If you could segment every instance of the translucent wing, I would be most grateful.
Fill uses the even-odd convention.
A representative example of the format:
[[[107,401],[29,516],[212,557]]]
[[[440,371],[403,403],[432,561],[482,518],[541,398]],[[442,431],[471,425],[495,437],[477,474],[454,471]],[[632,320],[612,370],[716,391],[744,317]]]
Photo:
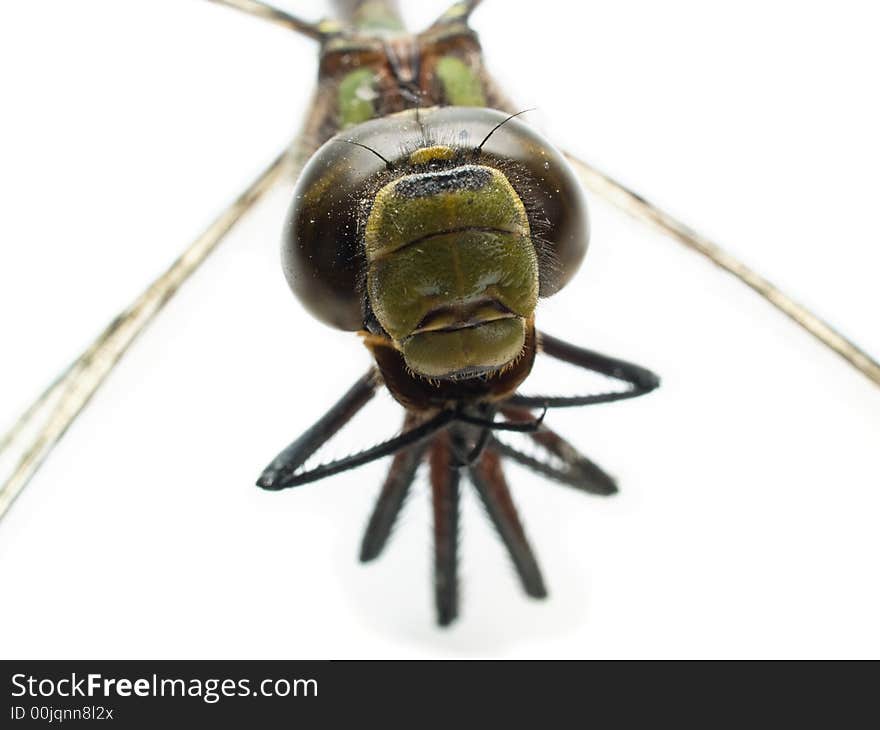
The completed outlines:
[[[247,188],[229,207],[224,210],[184,252],[122,312],[117,316],[91,344],[46,390],[22,415],[0,442],[0,474],[3,480],[0,484],[0,519],[136,338],[157,315],[168,301],[217,247],[230,230],[276,182],[286,176],[295,176],[311,149],[299,138],[283,151]]]
[[[586,162],[566,152],[567,159],[571,162],[583,183],[587,188],[635,218],[684,244],[688,248],[699,253],[740,280],[825,345],[845,359],[856,369],[876,384],[880,386],[880,366],[878,362],[822,319],[794,300],[762,276],[727,252],[715,243],[649,202],[644,198]]]
[[[209,0],[210,2],[235,9],[274,23],[317,40],[322,38],[323,33],[321,24],[308,22],[279,9],[258,0]]]

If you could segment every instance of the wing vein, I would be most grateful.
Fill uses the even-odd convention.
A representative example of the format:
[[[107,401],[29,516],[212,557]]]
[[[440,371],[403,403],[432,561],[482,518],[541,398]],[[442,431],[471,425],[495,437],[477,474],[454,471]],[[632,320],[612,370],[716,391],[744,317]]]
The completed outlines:
[[[811,311],[794,300],[769,281],[718,245],[652,204],[614,179],[573,155],[566,153],[566,157],[573,166],[586,187],[618,208],[653,228],[677,240],[690,249],[699,253],[744,283],[826,346],[838,354],[874,383],[880,386],[880,364],[857,345]]]
[[[217,247],[230,230],[276,182],[286,175],[295,176],[305,153],[299,140],[295,140],[265,168],[237,199],[218,216],[199,237],[194,240],[163,274],[156,279],[122,312],[103,331],[87,348],[34,402],[0,440],[0,474],[6,474],[0,485],[0,519],[4,515],[61,438],[141,332],[148,326],[169,300]]]

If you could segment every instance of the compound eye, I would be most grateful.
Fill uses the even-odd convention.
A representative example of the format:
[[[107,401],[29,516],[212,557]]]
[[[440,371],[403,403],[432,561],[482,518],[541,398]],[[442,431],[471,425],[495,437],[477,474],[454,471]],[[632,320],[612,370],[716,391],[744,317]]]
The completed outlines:
[[[518,118],[513,118],[494,133],[482,147],[482,153],[500,161],[513,160],[521,175],[510,175],[511,181],[525,203],[538,249],[540,274],[540,296],[547,297],[562,289],[578,270],[587,252],[589,241],[589,221],[586,201],[576,175],[560,151],[541,135]],[[485,114],[490,115],[495,124],[504,119],[503,113],[485,109]]]
[[[295,188],[293,201],[288,212],[282,239],[282,268],[289,286],[306,309],[323,323],[344,330],[354,331],[363,328],[362,302],[359,283],[362,277],[363,257],[358,245],[358,225],[359,203],[364,180],[378,172],[374,163],[382,164],[369,155],[353,154],[348,144],[328,143],[317,152],[303,170]]]
[[[541,205],[547,216],[547,227],[545,231],[538,230],[538,240],[543,249],[538,251],[541,264],[541,297],[550,296],[564,287],[578,271],[587,253],[590,234],[587,204],[580,185],[568,163],[558,151],[553,149],[542,163],[544,189],[547,194]]]

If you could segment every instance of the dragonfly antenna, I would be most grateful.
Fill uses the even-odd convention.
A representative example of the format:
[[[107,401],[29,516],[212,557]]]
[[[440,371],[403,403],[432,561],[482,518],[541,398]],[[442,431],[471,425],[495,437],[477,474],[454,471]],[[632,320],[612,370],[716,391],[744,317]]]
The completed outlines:
[[[512,119],[528,112],[535,111],[537,108],[528,108],[511,115],[498,124],[489,132],[476,149],[479,152],[491,136],[501,127]]]
[[[393,169],[393,163],[387,159],[376,150],[368,146],[353,140],[346,139],[336,141],[347,143],[362,148],[370,152],[382,160],[386,165],[388,169]]]

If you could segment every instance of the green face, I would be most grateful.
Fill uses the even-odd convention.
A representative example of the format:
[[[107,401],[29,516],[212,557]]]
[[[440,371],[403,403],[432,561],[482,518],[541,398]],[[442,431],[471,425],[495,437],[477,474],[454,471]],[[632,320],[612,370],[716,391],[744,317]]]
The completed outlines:
[[[536,307],[539,286],[538,264],[524,205],[502,172],[487,166],[465,164],[450,168],[407,175],[388,184],[377,193],[366,225],[367,289],[373,312],[415,373],[431,378],[453,378],[501,370],[516,359],[524,347],[527,323]],[[419,150],[410,157],[413,162],[448,159],[452,151],[443,146]]]

